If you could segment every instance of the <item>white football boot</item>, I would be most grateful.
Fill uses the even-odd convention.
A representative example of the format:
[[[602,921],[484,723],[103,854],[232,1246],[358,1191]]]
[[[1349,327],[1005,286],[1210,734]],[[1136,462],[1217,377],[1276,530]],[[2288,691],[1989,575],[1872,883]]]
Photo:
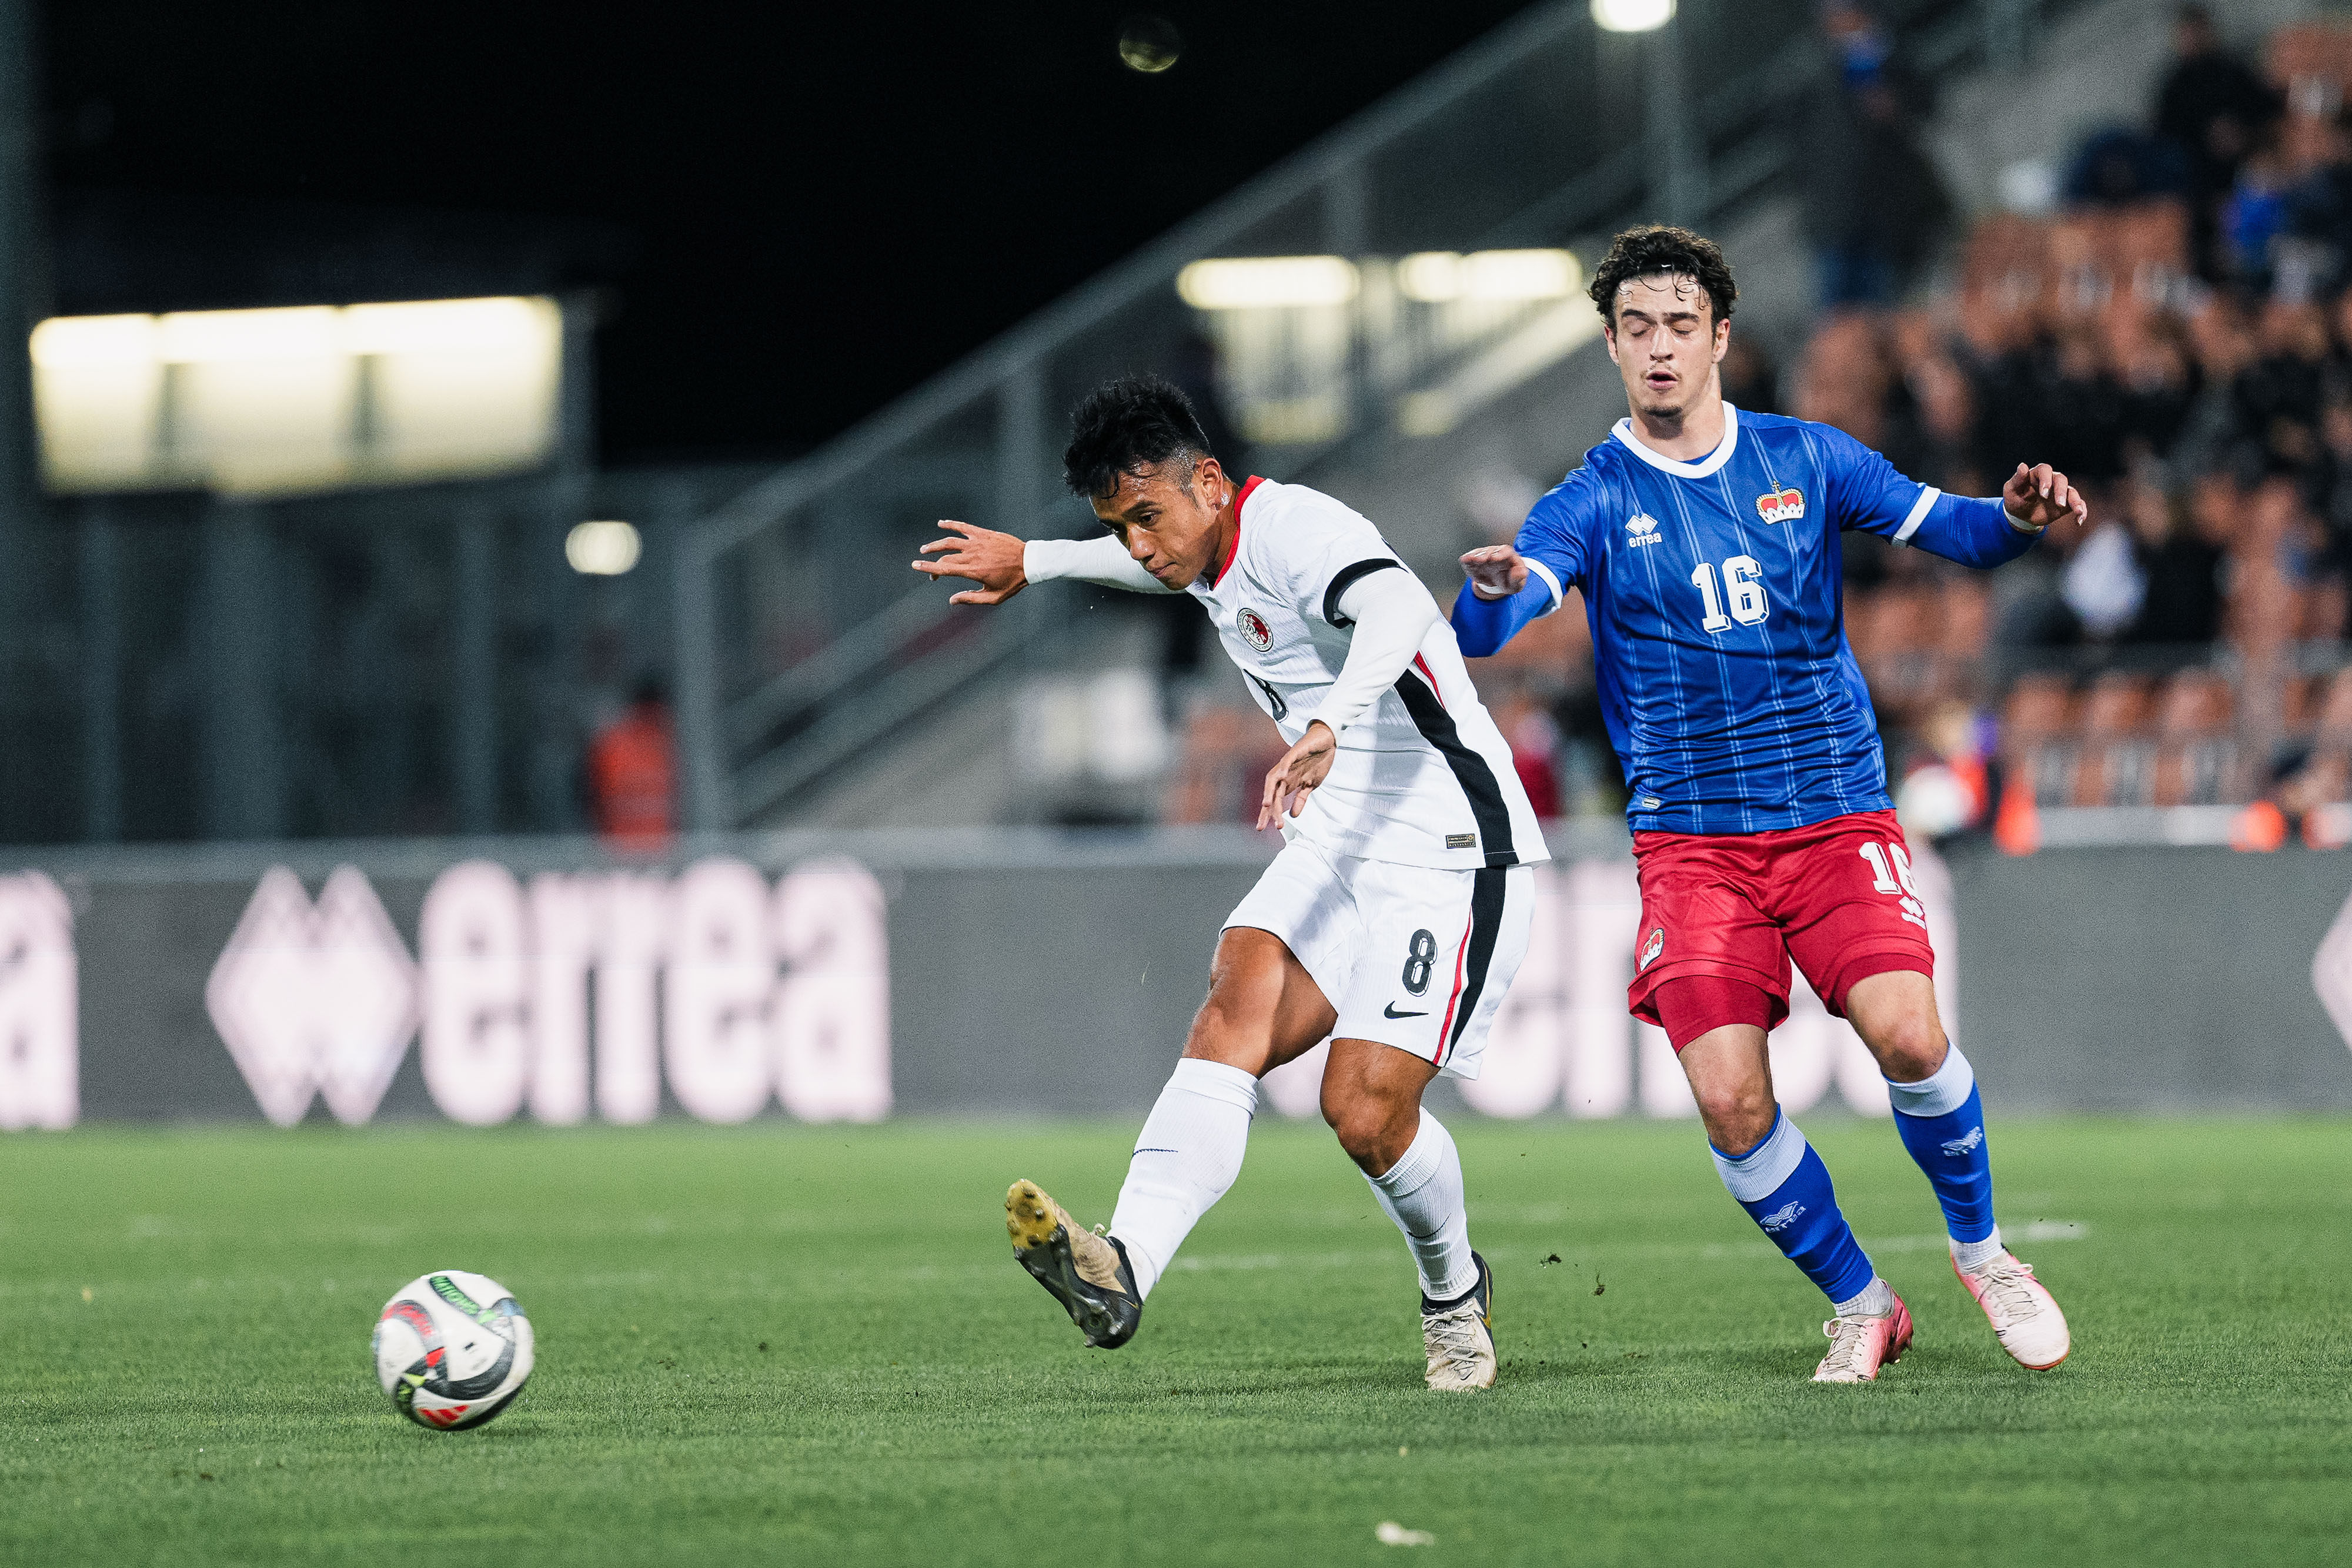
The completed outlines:
[[[1499,1370],[1490,1326],[1492,1276],[1481,1255],[1472,1254],[1477,1271],[1476,1282],[1469,1291],[1449,1302],[1434,1302],[1423,1295],[1422,1315],[1427,1360],[1425,1380],[1430,1389],[1443,1391],[1491,1388]]]
[[[1853,1383],[1874,1381],[1884,1366],[1895,1362],[1912,1343],[1913,1322],[1906,1305],[1897,1295],[1889,1312],[1879,1315],[1858,1315],[1836,1317],[1823,1323],[1823,1332],[1832,1341],[1830,1351],[1818,1364],[1812,1381],[1825,1383]]]
[[[2049,1291],[2035,1277],[2031,1268],[2005,1250],[1978,1270],[1961,1270],[1955,1258],[1953,1270],[1988,1317],[2000,1344],[2021,1366],[2037,1371],[2054,1369],[2070,1354],[2071,1339],[2067,1320]]]

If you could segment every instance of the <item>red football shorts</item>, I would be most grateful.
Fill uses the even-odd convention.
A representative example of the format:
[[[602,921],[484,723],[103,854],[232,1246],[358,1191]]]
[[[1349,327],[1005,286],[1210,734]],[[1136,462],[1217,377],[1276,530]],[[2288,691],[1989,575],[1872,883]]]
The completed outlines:
[[[1743,981],[1766,992],[1775,1027],[1788,1013],[1791,958],[1834,1016],[1843,1017],[1852,985],[1872,974],[1903,969],[1933,976],[1933,954],[1904,838],[1893,811],[1847,814],[1802,828],[1736,835],[1704,835],[1646,831],[1633,835],[1643,904],[1629,1006],[1634,1017],[1663,1025],[1654,993],[1666,981],[1696,976]]]

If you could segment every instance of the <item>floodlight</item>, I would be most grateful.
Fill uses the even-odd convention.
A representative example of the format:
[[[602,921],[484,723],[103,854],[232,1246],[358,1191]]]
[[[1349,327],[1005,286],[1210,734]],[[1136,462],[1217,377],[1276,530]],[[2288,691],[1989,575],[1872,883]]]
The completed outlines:
[[[1451,252],[1426,252],[1412,254],[1400,260],[1395,273],[1399,289],[1407,298],[1424,303],[1443,303],[1465,298],[1483,300],[1527,300],[1560,298],[1575,293],[1583,282],[1580,267],[1572,253],[1559,249],[1485,250],[1465,256]]]
[[[1339,306],[1355,298],[1359,281],[1356,267],[1344,257],[1329,256],[1203,259],[1189,265],[1179,275],[1176,287],[1188,305],[1202,310]]]
[[[1676,7],[1675,0],[1591,0],[1591,9],[1595,23],[1603,30],[1624,33],[1651,31],[1664,26],[1675,16]]]
[[[574,570],[585,575],[617,576],[629,572],[638,562],[642,550],[641,536],[634,526],[624,520],[590,520],[572,527],[565,541],[565,558]]]

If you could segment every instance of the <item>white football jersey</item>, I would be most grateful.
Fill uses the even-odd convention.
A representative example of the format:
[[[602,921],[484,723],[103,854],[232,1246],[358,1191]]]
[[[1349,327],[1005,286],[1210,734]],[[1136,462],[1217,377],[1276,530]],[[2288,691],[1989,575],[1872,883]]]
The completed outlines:
[[[1339,736],[1333,767],[1299,817],[1284,821],[1286,837],[1303,837],[1334,854],[1439,869],[1497,868],[1549,858],[1505,739],[1475,694],[1451,628],[1440,618],[1398,683]],[[1370,571],[1404,569],[1374,525],[1348,507],[1313,489],[1252,477],[1236,498],[1237,537],[1229,558],[1187,590],[1207,608],[1227,652],[1289,743],[1299,740],[1340,673],[1349,650],[1352,626],[1338,607],[1344,591]]]

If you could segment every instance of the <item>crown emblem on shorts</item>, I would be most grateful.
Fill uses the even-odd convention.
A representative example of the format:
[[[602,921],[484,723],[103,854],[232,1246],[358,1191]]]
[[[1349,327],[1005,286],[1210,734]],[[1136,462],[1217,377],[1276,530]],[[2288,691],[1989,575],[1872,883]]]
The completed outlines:
[[[1236,616],[1236,627],[1241,636],[1249,646],[1260,653],[1270,649],[1273,639],[1271,628],[1260,613],[1244,606]]]
[[[1804,498],[1801,490],[1792,486],[1758,497],[1757,507],[1760,516],[1766,523],[1777,523],[1802,518],[1805,512]]]
[[[1637,547],[1654,544],[1660,541],[1659,525],[1656,519],[1645,513],[1636,513],[1628,522],[1626,526],[1633,546]]]

